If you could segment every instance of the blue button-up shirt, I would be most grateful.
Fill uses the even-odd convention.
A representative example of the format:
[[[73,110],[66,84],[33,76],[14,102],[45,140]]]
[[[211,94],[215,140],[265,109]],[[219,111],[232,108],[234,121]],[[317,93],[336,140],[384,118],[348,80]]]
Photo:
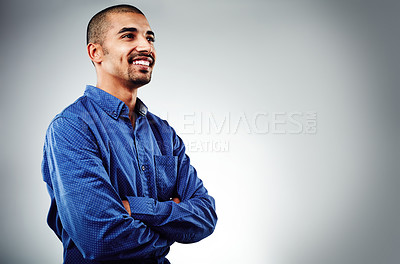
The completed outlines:
[[[42,172],[51,200],[47,223],[64,244],[64,263],[169,263],[165,257],[171,244],[175,242],[188,243],[199,241],[212,233],[217,221],[214,200],[208,193],[186,154],[184,144],[167,122],[150,113],[141,101],[137,98],[135,112],[137,117],[133,129],[129,115],[129,109],[121,100],[96,87],[87,86],[85,94],[55,117],[48,128],[45,139]],[[131,217],[125,209],[122,200],[129,200]],[[170,199],[174,197],[180,198],[181,203],[177,204]]]

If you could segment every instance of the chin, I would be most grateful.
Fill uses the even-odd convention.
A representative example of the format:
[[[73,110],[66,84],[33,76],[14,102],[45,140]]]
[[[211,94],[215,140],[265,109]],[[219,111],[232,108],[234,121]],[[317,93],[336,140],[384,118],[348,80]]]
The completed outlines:
[[[132,84],[136,86],[142,86],[149,83],[151,80],[151,73],[148,72],[147,74],[145,73],[137,74],[129,74],[128,78],[127,82],[128,81]]]
[[[130,81],[136,85],[138,85],[142,86],[147,84],[151,81],[151,77],[147,78],[136,78]]]

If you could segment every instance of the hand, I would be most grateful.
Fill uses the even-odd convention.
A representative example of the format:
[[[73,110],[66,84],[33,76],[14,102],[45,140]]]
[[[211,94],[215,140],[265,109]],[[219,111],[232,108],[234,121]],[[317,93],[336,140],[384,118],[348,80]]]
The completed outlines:
[[[178,204],[181,202],[179,198],[172,198],[172,202],[173,201]]]
[[[131,215],[131,211],[129,203],[127,200],[122,200],[124,206],[129,215],[130,217]]]

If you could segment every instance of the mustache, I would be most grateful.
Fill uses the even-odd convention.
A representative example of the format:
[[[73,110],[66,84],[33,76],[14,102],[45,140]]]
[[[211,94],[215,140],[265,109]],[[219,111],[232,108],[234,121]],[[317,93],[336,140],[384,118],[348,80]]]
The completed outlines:
[[[147,53],[140,52],[136,52],[131,54],[130,54],[128,58],[128,62],[131,63],[137,58],[143,57],[147,57],[151,59],[151,64],[155,63],[154,62],[154,57],[151,53],[145,52]]]

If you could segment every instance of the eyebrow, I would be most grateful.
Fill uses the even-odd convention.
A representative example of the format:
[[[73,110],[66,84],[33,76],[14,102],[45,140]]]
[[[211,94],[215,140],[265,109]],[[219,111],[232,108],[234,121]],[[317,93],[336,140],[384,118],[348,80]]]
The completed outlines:
[[[137,28],[131,27],[125,27],[121,29],[117,34],[121,34],[127,32],[136,32],[138,31]],[[149,30],[149,31],[146,32],[146,35],[152,35],[153,37],[155,36],[154,32]]]

